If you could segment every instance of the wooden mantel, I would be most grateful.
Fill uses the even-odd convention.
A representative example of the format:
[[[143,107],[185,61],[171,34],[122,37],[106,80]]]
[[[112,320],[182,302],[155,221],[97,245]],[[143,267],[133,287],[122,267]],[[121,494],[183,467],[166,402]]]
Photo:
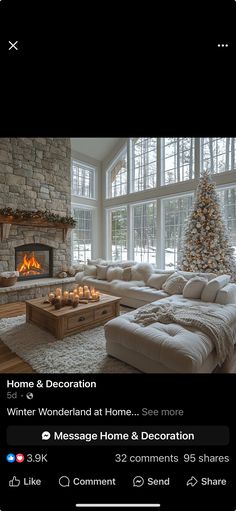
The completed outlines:
[[[63,242],[65,242],[67,236],[68,230],[74,228],[67,224],[62,223],[58,222],[50,222],[46,220],[39,218],[20,219],[16,219],[12,216],[8,216],[0,215],[0,233],[1,241],[8,239],[10,233],[11,225],[18,225],[30,227],[35,227],[33,226],[40,227],[51,228],[62,229],[63,235]]]

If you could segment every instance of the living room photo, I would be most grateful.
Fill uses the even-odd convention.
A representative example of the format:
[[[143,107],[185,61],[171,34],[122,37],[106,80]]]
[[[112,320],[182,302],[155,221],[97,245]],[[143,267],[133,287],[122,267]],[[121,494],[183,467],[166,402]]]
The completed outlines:
[[[101,138],[0,138],[0,373],[236,373],[236,138],[153,137]]]

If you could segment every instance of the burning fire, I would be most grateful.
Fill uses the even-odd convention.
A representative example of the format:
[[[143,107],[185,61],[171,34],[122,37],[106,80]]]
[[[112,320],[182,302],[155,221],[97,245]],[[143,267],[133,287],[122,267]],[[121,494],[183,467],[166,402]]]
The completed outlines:
[[[43,271],[41,264],[39,263],[35,257],[34,252],[33,252],[31,257],[26,254],[24,255],[23,260],[18,266],[18,270],[21,274],[28,275],[32,275],[40,273]]]

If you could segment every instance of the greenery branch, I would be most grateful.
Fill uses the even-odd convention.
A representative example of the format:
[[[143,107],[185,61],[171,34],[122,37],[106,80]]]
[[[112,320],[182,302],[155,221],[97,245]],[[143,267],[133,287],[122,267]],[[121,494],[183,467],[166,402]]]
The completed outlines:
[[[71,227],[76,227],[76,221],[73,217],[69,216],[64,216],[64,217],[46,210],[44,211],[39,210],[35,211],[29,211],[16,209],[14,210],[11,208],[7,207],[0,210],[0,215],[7,217],[13,217],[14,220],[22,220],[39,219],[47,221],[53,223],[59,223],[67,225]]]

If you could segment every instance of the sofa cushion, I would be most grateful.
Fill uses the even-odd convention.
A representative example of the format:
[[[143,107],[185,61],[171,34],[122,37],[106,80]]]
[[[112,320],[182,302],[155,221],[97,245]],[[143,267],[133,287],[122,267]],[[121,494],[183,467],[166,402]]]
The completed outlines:
[[[145,284],[152,273],[153,272],[153,268],[151,264],[149,263],[138,263],[132,267],[131,272],[131,279],[134,280],[141,280],[145,282]]]
[[[118,267],[108,267],[106,277],[109,282],[113,281],[114,280],[123,280],[123,272],[124,272],[123,268],[116,266]]]
[[[180,270],[178,270],[178,273],[183,276],[188,280],[189,280],[194,277],[202,277],[206,279],[209,281],[216,277],[217,276],[213,273],[194,272],[189,272]]]
[[[132,270],[131,266],[129,267],[125,267],[123,270],[123,280],[125,281],[129,281],[131,280]]]
[[[178,273],[174,273],[174,274],[169,276],[162,286],[162,288],[165,292],[169,294],[169,295],[182,294],[184,287],[188,280]]]
[[[223,305],[232,304],[236,304],[236,284],[232,283],[229,283],[218,291],[216,295],[215,302],[216,303]]]
[[[159,290],[163,287],[162,286],[167,279],[169,275],[167,274],[157,274],[153,273],[149,278],[147,282],[147,285],[158,290]]]
[[[201,294],[204,288],[208,281],[206,278],[202,277],[198,277],[196,276],[187,281],[187,282],[184,287],[183,292],[183,297],[188,298],[200,299],[201,298]]]
[[[208,358],[214,351],[214,347],[212,341],[207,335],[196,328],[190,327],[184,327],[180,325],[172,323],[165,324],[157,322],[145,327],[132,321],[136,311],[132,311],[108,322],[105,326],[105,334],[106,338],[109,343],[117,343],[128,349],[132,352],[137,352],[146,357],[161,364],[170,370],[167,372],[185,372],[192,373],[201,372],[201,368],[207,363]],[[199,300],[188,300],[179,295],[166,298],[156,303],[170,303],[182,305],[187,308],[194,304],[209,305],[201,303]],[[235,311],[232,310],[232,321],[231,326],[235,329],[236,321]],[[214,309],[217,313],[218,308],[223,306],[214,303]],[[216,358],[215,361],[211,370],[213,370],[217,363]],[[234,307],[232,304],[226,307]]]
[[[158,290],[154,288],[150,288],[149,286],[137,287],[139,286],[134,286],[129,288],[126,292],[126,296],[130,297],[131,298],[137,299],[148,302],[152,302],[169,296],[167,293],[162,290]]]
[[[81,281],[82,286],[83,285],[85,284],[94,288],[100,291],[111,293],[111,283],[106,280],[99,280],[93,277],[84,276]]]
[[[96,277],[97,273],[97,267],[94,265],[85,265],[84,272],[84,276],[91,276]]]
[[[230,282],[231,276],[229,275],[220,275],[209,281],[204,288],[201,294],[201,300],[207,302],[214,302],[217,294],[218,290],[222,288]]]
[[[106,265],[98,265],[98,263],[96,266],[97,270],[97,279],[100,280],[106,280],[107,278],[107,274],[108,266]]]

